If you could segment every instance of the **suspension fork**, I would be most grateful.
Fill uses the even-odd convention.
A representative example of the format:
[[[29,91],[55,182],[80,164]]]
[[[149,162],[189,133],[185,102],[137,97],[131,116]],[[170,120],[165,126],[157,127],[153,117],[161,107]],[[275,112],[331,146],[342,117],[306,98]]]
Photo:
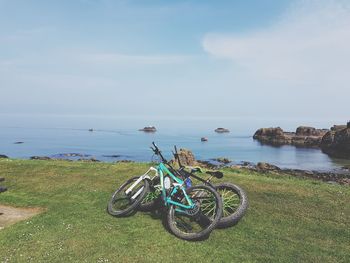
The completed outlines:
[[[150,179],[150,176],[147,174],[151,172],[151,171],[155,171],[157,176],[158,171],[154,167],[150,167],[145,174],[144,174],[137,179],[125,192],[126,196],[127,195],[143,180],[146,179]],[[134,199],[142,192],[143,188],[142,186],[132,197]]]

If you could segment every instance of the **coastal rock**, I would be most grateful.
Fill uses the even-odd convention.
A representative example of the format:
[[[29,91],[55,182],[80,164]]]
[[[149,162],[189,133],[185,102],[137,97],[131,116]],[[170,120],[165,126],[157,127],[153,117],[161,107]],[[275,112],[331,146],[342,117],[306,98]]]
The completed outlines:
[[[208,138],[206,137],[202,137],[201,140],[203,142],[207,142],[208,140]]]
[[[103,157],[114,158],[118,158],[122,156],[120,155],[115,155],[117,154],[113,155],[102,155]]]
[[[8,156],[1,154],[0,155],[0,159],[5,159],[10,158]]]
[[[278,171],[282,169],[275,165],[274,165],[264,162],[259,162],[256,166],[258,170],[263,171]]]
[[[287,137],[287,136],[283,130],[279,127],[271,127],[269,128],[261,128],[256,131],[253,137],[255,139],[263,143],[275,145],[291,144],[291,138]]]
[[[317,129],[313,127],[303,126],[299,126],[296,130],[296,132],[284,132],[280,127],[272,128],[262,128],[256,131],[253,138],[261,142],[262,143],[279,146],[280,145],[292,145],[302,147],[319,147],[321,142],[322,138],[328,131],[327,129]]]
[[[331,127],[331,131],[337,131],[342,130],[346,128],[350,128],[346,126],[348,125],[334,125]]]
[[[229,129],[220,127],[216,129],[215,128],[215,132],[220,133],[229,133],[230,132]]]
[[[18,142],[14,142],[14,144],[23,144],[25,142],[21,141],[16,141]]]
[[[299,126],[296,130],[296,136],[313,136],[322,137],[327,131],[328,133],[328,129],[317,129],[313,127],[303,126]]]
[[[216,158],[212,160],[219,162],[220,163],[227,164],[233,162],[229,159],[224,157],[219,157],[221,158]]]
[[[208,169],[217,169],[221,166],[219,165],[214,164],[209,161],[203,160],[197,160],[196,162],[196,166],[197,165],[203,168]]]
[[[350,159],[350,129],[346,125],[345,128],[335,128],[325,134],[322,139],[321,144],[321,148],[323,152],[333,157],[344,158]]]
[[[129,160],[119,160],[114,163],[132,163],[135,161]]]
[[[139,129],[139,131],[150,132],[155,132],[158,130],[154,127],[156,126],[147,126],[142,129]]]
[[[182,165],[187,166],[193,166],[197,165],[197,162],[192,151],[185,149],[180,149],[178,152],[178,156]]]
[[[31,156],[30,159],[33,160],[51,160],[51,158],[46,156]]]
[[[327,172],[313,171],[297,169],[290,169],[286,168],[282,169],[272,164],[266,163],[261,162],[256,165],[249,166],[237,165],[229,166],[233,169],[244,169],[255,172],[259,172],[262,174],[272,172],[275,174],[283,176],[292,176],[296,177],[307,178],[324,181],[325,182],[329,182],[338,183],[344,185],[350,185],[350,174],[347,170],[339,171],[333,171]]]
[[[89,162],[101,162],[93,157],[90,158],[86,159],[85,158],[81,158],[76,161]]]
[[[87,157],[91,156],[89,154],[73,153],[62,153],[54,155],[55,158],[60,158],[75,157]]]

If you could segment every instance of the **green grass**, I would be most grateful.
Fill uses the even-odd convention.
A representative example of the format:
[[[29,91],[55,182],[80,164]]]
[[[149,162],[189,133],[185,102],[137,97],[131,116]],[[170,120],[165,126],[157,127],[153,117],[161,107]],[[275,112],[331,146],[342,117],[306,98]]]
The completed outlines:
[[[116,218],[107,214],[105,209],[108,199],[115,188],[129,177],[140,174],[147,169],[148,164],[138,164],[122,163],[116,164],[50,161],[0,160],[0,177],[5,177],[9,191],[0,195],[0,204],[24,207],[44,207],[47,211],[30,219],[0,230],[0,262],[232,262],[350,262],[350,187],[326,184],[322,182],[285,176],[250,174],[246,171],[226,169],[223,180],[235,183],[241,186],[247,191],[250,203],[247,214],[238,225],[227,229],[215,230],[207,240],[199,242],[187,242],[176,238],[165,230],[160,220],[147,213],[138,213],[128,218]]]

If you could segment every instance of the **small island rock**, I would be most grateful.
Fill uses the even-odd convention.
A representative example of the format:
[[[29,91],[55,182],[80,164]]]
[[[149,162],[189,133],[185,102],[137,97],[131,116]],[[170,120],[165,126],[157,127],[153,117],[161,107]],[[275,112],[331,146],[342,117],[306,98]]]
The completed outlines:
[[[155,132],[158,130],[154,127],[156,126],[147,126],[142,129],[139,129],[139,131],[150,132]]]
[[[230,132],[229,129],[220,127],[220,128],[215,129],[215,132],[220,133],[229,133]]]

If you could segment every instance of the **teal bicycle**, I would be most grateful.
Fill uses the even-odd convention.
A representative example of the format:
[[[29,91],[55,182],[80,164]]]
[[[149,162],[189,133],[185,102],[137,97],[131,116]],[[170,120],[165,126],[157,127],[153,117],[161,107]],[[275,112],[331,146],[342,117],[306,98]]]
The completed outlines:
[[[180,178],[182,176],[175,170],[163,156],[157,145],[153,142],[152,150],[161,160],[157,167],[150,167],[145,174],[130,179],[117,189],[112,196],[108,204],[107,209],[110,214],[116,216],[127,216],[133,213],[139,207],[149,190],[149,182],[159,180],[160,183],[155,191],[160,193],[161,201],[166,212],[166,222],[169,229],[175,236],[187,240],[198,240],[207,237],[216,226],[221,218],[223,209],[221,197],[212,187],[205,185],[200,185],[192,186]]]

